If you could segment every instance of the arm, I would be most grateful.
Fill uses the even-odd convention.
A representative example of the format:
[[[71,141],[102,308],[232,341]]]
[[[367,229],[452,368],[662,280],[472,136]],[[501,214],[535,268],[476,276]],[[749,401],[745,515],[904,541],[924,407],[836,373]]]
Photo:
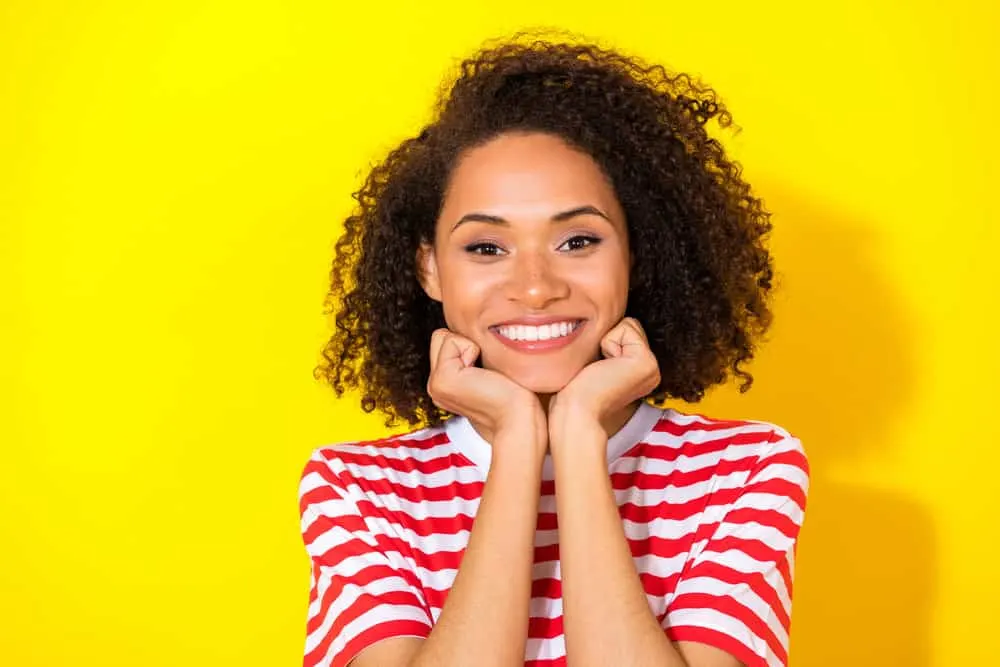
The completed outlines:
[[[373,645],[351,663],[351,667],[463,667],[473,663],[485,667],[523,665],[528,626],[534,539],[545,442],[534,448],[525,446],[527,440],[534,437],[531,431],[502,433],[495,438],[493,460],[469,541],[453,586],[449,593],[437,623],[426,640],[399,638]]]
[[[571,667],[616,665],[626,667],[736,667],[741,664],[728,653],[708,645],[685,642],[673,645],[651,611],[628,546],[607,470],[606,451],[607,436],[600,423],[577,420],[563,422],[571,424],[552,433],[552,453],[557,483],[556,503],[559,529],[565,636]]]

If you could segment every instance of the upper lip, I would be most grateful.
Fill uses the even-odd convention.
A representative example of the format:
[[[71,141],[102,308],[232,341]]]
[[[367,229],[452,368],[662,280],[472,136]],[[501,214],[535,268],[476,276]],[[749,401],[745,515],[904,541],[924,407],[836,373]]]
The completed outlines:
[[[573,322],[582,321],[583,318],[567,316],[526,316],[524,317],[508,320],[492,325],[496,327],[518,325],[538,326],[555,323],[568,322]]]

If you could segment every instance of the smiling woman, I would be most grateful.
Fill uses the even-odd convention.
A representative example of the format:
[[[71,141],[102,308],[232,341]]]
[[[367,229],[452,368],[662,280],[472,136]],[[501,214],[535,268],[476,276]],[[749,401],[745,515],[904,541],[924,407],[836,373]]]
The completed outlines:
[[[393,151],[368,177],[336,250],[329,302],[338,316],[318,372],[338,391],[360,389],[364,407],[418,428],[405,436],[319,447],[304,468],[300,490],[303,537],[313,564],[305,665],[664,665],[700,667],[787,665],[794,555],[805,508],[808,467],[799,439],[768,421],[728,421],[657,406],[670,397],[694,401],[733,373],[749,388],[752,378],[742,369],[770,321],[771,259],[763,240],[770,228],[768,214],[704,126],[731,121],[712,90],[598,46],[514,39],[464,62],[460,76],[442,99],[434,122]]]

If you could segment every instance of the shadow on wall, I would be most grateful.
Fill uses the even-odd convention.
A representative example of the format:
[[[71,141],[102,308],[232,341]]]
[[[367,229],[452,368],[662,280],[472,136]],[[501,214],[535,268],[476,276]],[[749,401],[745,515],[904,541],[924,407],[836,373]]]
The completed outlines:
[[[794,592],[791,667],[918,667],[930,665],[931,616],[937,567],[934,529],[928,512],[904,496],[843,482],[843,471],[869,454],[893,446],[893,426],[906,415],[915,379],[913,355],[918,338],[906,309],[906,301],[879,271],[879,243],[869,230],[821,202],[812,202],[778,187],[762,188],[775,226],[772,244],[778,276],[774,329],[752,368],[756,384],[743,396],[730,385],[715,392],[699,405],[680,404],[677,408],[714,415],[767,420],[785,427],[803,441],[811,465],[811,483],[806,520],[799,544]],[[835,481],[831,473],[834,468],[842,472]]]

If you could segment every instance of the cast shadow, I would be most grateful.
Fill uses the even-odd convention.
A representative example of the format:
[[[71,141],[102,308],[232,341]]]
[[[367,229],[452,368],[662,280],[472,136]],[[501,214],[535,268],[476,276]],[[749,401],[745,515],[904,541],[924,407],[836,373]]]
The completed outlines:
[[[762,188],[775,228],[771,244],[779,277],[773,332],[751,369],[756,381],[748,394],[740,395],[730,386],[717,390],[695,407],[681,402],[677,407],[708,414],[767,420],[781,425],[802,439],[810,461],[811,481],[806,518],[797,553],[790,657],[792,667],[851,667],[930,666],[931,625],[937,566],[934,528],[929,513],[909,497],[848,482],[852,466],[893,448],[894,425],[906,417],[914,382],[914,354],[917,338],[903,295],[879,272],[879,243],[869,230],[822,202],[811,202],[782,187]]]

